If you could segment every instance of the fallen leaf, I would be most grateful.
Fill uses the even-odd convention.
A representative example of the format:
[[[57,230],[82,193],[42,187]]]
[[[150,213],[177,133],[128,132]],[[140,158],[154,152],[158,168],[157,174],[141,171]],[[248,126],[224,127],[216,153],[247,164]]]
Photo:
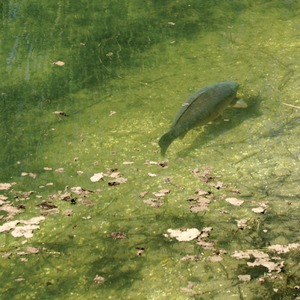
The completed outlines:
[[[46,171],[52,171],[52,168],[48,167],[47,167],[42,168]]]
[[[148,192],[149,191],[143,191],[145,192],[141,192],[139,195],[140,198],[144,198],[146,194],[147,196]]]
[[[51,63],[54,65],[60,66],[64,66],[66,64],[62,61],[58,61]]]
[[[4,195],[0,195],[0,201],[4,201],[0,203],[0,205],[4,204],[5,202],[5,201],[9,198]]]
[[[125,183],[127,182],[127,178],[121,177],[117,177],[119,178],[115,178],[113,181],[109,181],[108,184],[110,186],[114,186]]]
[[[256,207],[258,208],[253,208],[252,210],[254,213],[261,214],[265,213],[266,209],[262,207]]]
[[[102,172],[98,173],[96,173],[89,179],[93,182],[98,182],[98,181],[103,179],[106,175]]]
[[[0,190],[7,190],[11,188],[12,186],[12,184],[10,183],[0,183]]]
[[[214,243],[210,241],[199,240],[197,243],[197,245],[198,245],[207,250],[215,250]]]
[[[39,249],[35,247],[32,247],[28,246],[27,249],[28,254],[37,254],[39,251]]]
[[[238,275],[239,282],[240,281],[245,282],[249,282],[251,279],[251,275]]]
[[[218,181],[217,183],[213,184],[213,188],[214,187],[217,189],[225,188],[227,186],[222,182]]]
[[[207,259],[212,262],[219,262],[223,260],[223,258],[222,257],[218,255],[213,255],[215,256],[208,256]]]
[[[70,209],[63,211],[62,214],[68,216],[72,216],[74,213],[75,212],[71,209]]]
[[[237,220],[236,219],[238,228],[243,229],[251,228],[247,225],[248,221],[247,219],[239,219],[241,220]]]
[[[139,256],[142,256],[144,254],[145,250],[145,248],[141,247],[137,247],[136,250],[137,248],[137,253],[135,253]]]
[[[298,243],[292,243],[294,244],[283,245],[279,245],[279,244],[268,246],[268,249],[277,252],[278,254],[282,254],[287,253],[291,250],[296,249],[300,250],[300,244]]]
[[[153,194],[157,197],[163,197],[167,194],[170,193],[170,190],[166,189],[163,189],[157,192],[153,192]]]
[[[156,165],[159,163],[155,161],[146,161],[145,164],[152,165]]]
[[[157,208],[161,207],[163,204],[163,202],[162,201],[158,199],[152,198],[153,199],[149,199],[142,201],[146,204],[152,207]]]
[[[245,201],[234,198],[226,198],[225,201],[235,206],[241,206],[244,202]]]
[[[195,194],[202,196],[210,194],[210,193],[199,188],[197,190],[196,188]]]
[[[9,222],[5,223],[1,226],[0,227],[0,232],[3,232],[12,230],[11,232],[12,236],[16,237],[20,237],[23,236],[27,238],[29,238],[33,236],[33,230],[38,229],[40,229],[38,225],[41,221],[45,219],[45,217],[41,216],[39,217],[35,217],[28,220],[16,220]],[[18,226],[18,224],[23,224],[23,226]]]
[[[148,176],[151,177],[156,177],[157,175],[153,173],[148,173]]]
[[[8,253],[3,253],[1,257],[4,258],[9,258],[13,255],[12,254],[11,252],[6,252]]]
[[[200,235],[200,231],[196,228],[191,228],[189,229],[185,228],[181,228],[179,229],[168,229],[166,234],[163,236],[174,238],[181,242],[184,241],[190,241],[195,239]]]
[[[182,260],[180,261],[198,261],[202,258],[200,256],[196,255],[186,255],[180,259]]]
[[[109,234],[110,237],[116,240],[120,239],[124,239],[126,238],[126,234],[122,232],[113,232]]]
[[[105,282],[105,278],[101,276],[97,275],[96,275],[94,279],[93,278],[94,283],[99,284],[103,284]]]

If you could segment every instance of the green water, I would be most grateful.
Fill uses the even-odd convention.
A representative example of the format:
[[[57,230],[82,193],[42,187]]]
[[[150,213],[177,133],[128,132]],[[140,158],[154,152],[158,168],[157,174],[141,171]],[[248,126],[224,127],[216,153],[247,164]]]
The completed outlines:
[[[299,243],[299,202],[300,72],[299,1],[288,0],[282,1],[136,1],[8,1],[0,2],[0,72],[1,76],[0,93],[1,116],[0,121],[0,183],[16,183],[9,190],[0,190],[0,194],[7,198],[0,208],[0,226],[12,220],[26,220],[40,215],[43,209],[36,205],[50,200],[57,210],[47,214],[31,238],[13,237],[9,231],[0,233],[1,256],[10,253],[9,258],[0,257],[1,299],[296,299],[299,294],[299,248],[283,255],[266,250],[269,245]],[[178,139],[169,147],[166,158],[161,158],[157,141],[170,125],[182,102],[195,91],[209,84],[232,79],[240,84],[239,95],[249,106],[244,109],[229,108],[218,122],[188,133],[182,140]],[[237,260],[231,256],[234,251],[261,250],[284,261],[284,269],[278,274],[262,266],[249,267],[246,260]],[[181,242],[163,236],[169,228],[196,228],[200,229],[213,227],[207,240],[214,243],[214,250],[206,250],[195,241]],[[189,210],[197,188],[208,191],[211,202],[207,211],[194,213]],[[93,174],[103,172],[107,174],[116,169],[127,182],[114,186],[109,176],[98,182],[90,182]],[[8,202],[21,211],[13,216],[2,209]],[[241,207],[234,206],[223,200],[232,197],[245,200]],[[77,186],[93,191],[85,197],[70,190]],[[255,214],[251,209],[260,206],[263,201],[267,207],[264,214]],[[154,198],[161,203],[162,207],[153,207],[143,202]],[[248,220],[248,227],[242,230],[236,226],[239,219]],[[153,194],[163,189],[171,190],[166,196],[159,199]],[[21,255],[29,246],[38,248],[39,253]],[[251,280],[245,283],[237,279],[240,274],[251,274]],[[183,261],[185,255],[199,255],[200,261]],[[224,259],[220,262],[211,262],[209,256],[219,255]],[[115,239],[110,235],[117,232],[125,234],[127,238]],[[61,195],[70,192],[72,200],[63,201]],[[95,282],[96,274],[104,278],[104,283]],[[22,172],[34,173],[37,177],[21,176]],[[64,111],[68,116],[55,115],[55,111]],[[22,192],[34,191],[27,199]],[[53,64],[59,61],[64,62],[63,66]],[[139,194],[148,191],[143,199]],[[199,176],[207,171],[208,177]]]

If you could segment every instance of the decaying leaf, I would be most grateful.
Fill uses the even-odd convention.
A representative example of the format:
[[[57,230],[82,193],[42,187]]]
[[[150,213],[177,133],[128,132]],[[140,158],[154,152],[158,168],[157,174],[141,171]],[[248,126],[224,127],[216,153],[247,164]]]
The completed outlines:
[[[297,249],[300,250],[300,244],[298,243],[292,243],[294,244],[283,245],[279,245],[279,244],[268,246],[268,249],[274,251],[279,254],[282,254],[287,253],[291,250]]]
[[[205,166],[203,167],[194,169],[192,172],[195,176],[199,177],[200,179],[201,180],[206,183],[211,181],[216,178],[213,175],[212,177],[212,172],[213,168],[209,166]]]
[[[199,188],[197,190],[196,188],[195,194],[199,195],[200,196],[209,195],[210,193],[210,192],[203,190]]]
[[[212,256],[208,256],[207,259],[212,262],[219,262],[223,260],[223,258],[219,255],[216,255]]]
[[[180,259],[182,260],[180,261],[198,261],[202,258],[198,255],[186,255]]]
[[[195,213],[203,211],[207,211],[208,209],[208,204],[211,203],[211,200],[207,198],[201,196],[197,197],[194,197],[187,200],[191,202],[190,209],[191,212]]]
[[[142,256],[144,254],[145,250],[145,248],[143,247],[137,247],[136,250],[137,248],[137,253],[135,253],[139,256]]]
[[[148,193],[148,191],[143,191],[145,192],[141,192],[139,195],[140,198],[144,198]]]
[[[65,62],[61,61],[57,61],[52,63],[54,65],[60,66],[64,66],[65,64]]]
[[[68,117],[69,115],[63,111],[54,111],[53,113],[54,115]]]
[[[241,220],[237,220],[236,219],[238,228],[242,229],[246,229],[251,227],[247,225],[248,221],[247,219],[239,219]]]
[[[0,232],[12,231],[11,232],[12,236],[16,237],[20,237],[23,236],[27,238],[29,238],[33,236],[33,230],[38,229],[39,229],[39,223],[46,218],[42,216],[39,217],[35,217],[28,220],[16,220],[5,223],[1,226],[0,227]],[[18,225],[21,224],[23,225]]]
[[[153,173],[148,173],[148,176],[151,177],[156,177],[157,175]]]
[[[154,161],[146,161],[145,164],[150,165],[158,165],[158,162]]]
[[[76,194],[82,197],[86,197],[88,195],[92,193],[94,193],[94,191],[85,189],[79,186],[75,187],[71,187],[71,191]]]
[[[94,279],[93,278],[94,283],[99,284],[103,284],[105,282],[105,278],[101,276],[97,275],[96,275]]]
[[[107,175],[102,172],[99,173],[96,173],[89,179],[93,182],[98,182],[98,181],[103,179],[103,178]]]
[[[266,209],[263,207],[256,207],[258,208],[253,208],[252,210],[254,213],[261,214],[265,213]]]
[[[3,203],[7,203],[5,201],[9,198],[6,196],[1,194],[0,197],[0,205],[5,204]]]
[[[283,267],[284,267],[284,262],[282,261],[274,262],[271,260],[276,258],[270,258],[268,254],[262,251],[254,250],[247,250],[245,251],[235,251],[231,256],[237,259],[250,259],[254,257],[256,259],[252,262],[247,262],[247,265],[251,267],[259,266],[263,266],[268,269],[268,272],[277,272],[277,273],[281,272]]]
[[[0,190],[9,190],[11,188],[13,184],[11,183],[0,183]]]
[[[245,202],[242,200],[240,200],[236,198],[226,198],[225,201],[235,206],[240,206]]]
[[[120,239],[124,239],[126,238],[126,234],[122,232],[113,232],[109,234],[110,237],[116,240]]]
[[[197,245],[201,246],[203,249],[208,250],[215,250],[214,243],[215,242],[202,240],[200,239],[197,243]]]
[[[239,282],[240,281],[245,282],[249,282],[251,279],[251,275],[238,275]]]
[[[263,259],[257,259],[253,262],[247,262],[247,265],[251,267],[259,266],[263,266],[267,268],[268,270],[268,272],[274,272],[272,271],[279,273],[281,272],[283,267],[284,267],[284,263],[283,261],[279,262],[276,263],[269,260]]]
[[[161,207],[163,204],[164,203],[160,200],[155,198],[150,198],[152,199],[143,200],[144,203],[152,207],[157,208]]]
[[[167,230],[167,234],[164,234],[165,237],[175,238],[179,241],[181,242],[184,241],[190,241],[195,239],[199,236],[201,232],[196,228],[191,228],[189,229],[185,228],[182,228],[178,229],[169,229]]]
[[[157,197],[163,197],[167,194],[171,192],[170,191],[169,189],[163,189],[157,192],[153,192],[153,194]]]

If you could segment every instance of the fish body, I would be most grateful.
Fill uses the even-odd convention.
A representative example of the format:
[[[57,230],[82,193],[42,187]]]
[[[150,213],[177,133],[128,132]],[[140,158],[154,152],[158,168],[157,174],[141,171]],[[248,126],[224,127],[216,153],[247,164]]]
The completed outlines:
[[[217,118],[225,110],[227,106],[235,104],[237,100],[236,95],[239,84],[232,81],[226,81],[207,86],[191,95],[182,105],[168,131],[160,138],[159,143],[161,150],[161,154],[164,156],[170,144],[178,137],[182,137],[191,129],[197,126],[201,126]]]

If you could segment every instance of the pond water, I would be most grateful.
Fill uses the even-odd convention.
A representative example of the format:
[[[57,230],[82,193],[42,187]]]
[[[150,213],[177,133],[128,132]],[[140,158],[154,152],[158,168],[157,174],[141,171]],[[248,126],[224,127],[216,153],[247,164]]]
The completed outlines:
[[[0,256],[1,299],[299,299],[300,174],[299,151],[300,123],[300,22],[299,18],[300,2],[296,0],[176,1],[92,1],[18,1],[8,0],[0,3],[0,73],[1,137],[0,158]],[[191,131],[182,139],[175,140],[168,149],[166,157],[161,157],[158,140],[168,128],[184,100],[197,90],[213,83],[227,80],[239,82],[238,96],[247,103],[247,108],[228,108],[216,122]],[[188,235],[193,227],[200,231],[193,236]]]

